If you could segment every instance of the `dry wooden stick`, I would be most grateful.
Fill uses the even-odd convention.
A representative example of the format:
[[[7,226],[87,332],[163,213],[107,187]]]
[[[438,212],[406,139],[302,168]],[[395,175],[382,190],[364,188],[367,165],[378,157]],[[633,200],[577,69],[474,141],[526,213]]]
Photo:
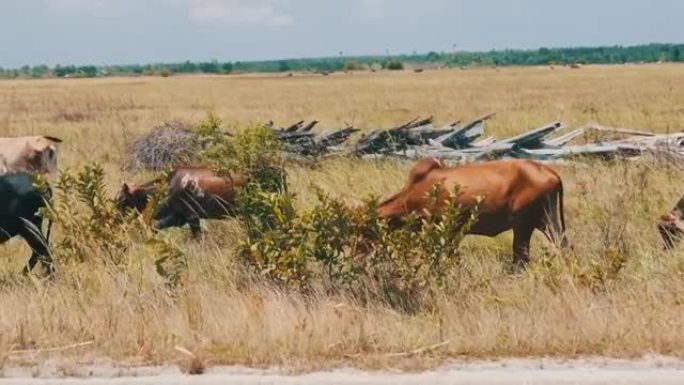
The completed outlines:
[[[618,133],[633,135],[638,136],[644,136],[649,137],[656,136],[655,133],[643,131],[628,129],[619,128],[607,127],[594,123],[593,123],[586,126],[590,128],[599,131]]]
[[[179,351],[179,352],[191,357],[195,357],[196,355],[192,352],[180,346],[176,345],[174,348],[175,350]]]
[[[63,346],[58,347],[46,348],[35,349],[19,350],[10,350],[7,354],[33,354],[49,352],[62,351],[72,349],[89,345],[93,344],[95,341],[91,340],[89,341],[81,342]]]
[[[390,353],[386,355],[390,357],[395,357],[410,356],[419,354],[423,353],[448,345],[451,341],[447,340],[434,345],[413,350],[413,351],[406,352]]]

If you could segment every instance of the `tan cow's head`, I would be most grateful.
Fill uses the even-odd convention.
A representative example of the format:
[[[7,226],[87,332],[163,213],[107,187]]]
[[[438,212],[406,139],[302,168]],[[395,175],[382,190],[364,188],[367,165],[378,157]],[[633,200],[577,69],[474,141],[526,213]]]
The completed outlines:
[[[28,167],[38,173],[54,176],[57,171],[57,144],[62,142],[62,140],[58,138],[47,136],[36,136],[26,144],[26,161]]]

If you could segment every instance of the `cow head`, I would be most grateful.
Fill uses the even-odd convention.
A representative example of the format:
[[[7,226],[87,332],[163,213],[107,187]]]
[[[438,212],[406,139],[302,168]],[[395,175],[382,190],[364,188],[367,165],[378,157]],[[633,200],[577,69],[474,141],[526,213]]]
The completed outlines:
[[[684,234],[684,221],[676,215],[672,214],[668,214],[661,217],[658,222],[657,227],[663,241],[666,251],[674,248],[675,244]]]
[[[129,209],[134,209],[141,213],[144,211],[149,200],[150,192],[146,189],[134,187],[130,187],[128,184],[124,183],[121,189],[117,194],[115,199],[116,205],[120,212],[124,212]]]
[[[57,144],[62,142],[62,140],[54,137],[46,136],[37,136],[27,143],[26,154],[26,162],[29,170],[32,170],[40,174],[45,174],[54,176],[57,171]]]
[[[188,173],[181,178],[180,185],[183,191],[194,196],[201,198],[205,197],[205,193],[201,187],[200,188],[199,178]]]

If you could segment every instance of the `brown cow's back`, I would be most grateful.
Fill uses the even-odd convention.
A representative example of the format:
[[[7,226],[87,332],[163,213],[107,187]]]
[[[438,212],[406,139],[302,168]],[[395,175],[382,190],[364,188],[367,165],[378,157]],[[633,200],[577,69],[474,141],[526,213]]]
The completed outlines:
[[[244,186],[245,180],[240,176],[236,177],[228,176],[218,176],[214,171],[194,170],[189,170],[185,169],[178,172],[171,180],[169,184],[172,190],[176,189],[180,191],[190,192],[199,199],[218,199],[224,202],[232,204],[237,196],[237,189]]]
[[[175,186],[180,187],[179,181],[186,175],[195,178],[199,178],[216,176],[216,172],[208,166],[202,165],[182,165],[178,166],[174,166],[170,174],[165,178],[160,177],[144,183],[138,184],[125,185],[131,194],[137,191],[143,191],[151,193],[157,183],[163,182],[168,183],[170,187]]]

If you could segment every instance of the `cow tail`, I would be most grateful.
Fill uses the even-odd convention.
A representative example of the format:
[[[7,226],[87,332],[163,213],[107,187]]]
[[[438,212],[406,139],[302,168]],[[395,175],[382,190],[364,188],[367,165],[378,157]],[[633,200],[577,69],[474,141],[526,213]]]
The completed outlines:
[[[563,202],[564,201],[563,196],[563,182],[559,178],[558,183],[559,183],[558,188],[558,214],[560,217],[561,232],[559,242],[560,240],[560,247],[563,248],[568,247],[572,248],[567,232],[565,225],[565,208]]]
[[[564,189],[562,180],[559,180],[559,189],[558,193],[559,201],[558,203],[560,212],[559,215],[560,215],[561,229],[562,230],[561,239],[567,239],[565,219],[564,212]]]
[[[53,223],[52,216],[49,216],[48,219],[47,229],[45,237],[45,243],[46,241],[45,247],[47,251],[47,258],[49,259],[49,263],[47,266],[49,274],[55,273],[55,267],[51,248],[50,247],[50,241],[51,231]],[[48,191],[50,203],[49,201],[47,206],[51,206],[53,197],[52,193],[52,189],[48,186]]]
[[[48,216],[48,222],[45,240],[46,242],[46,248],[48,248],[49,253],[49,249],[51,230],[53,222],[51,216]],[[52,199],[53,195],[52,193],[52,189],[48,184],[47,191],[47,197],[46,202],[50,208],[51,210]]]
[[[52,219],[48,219],[48,223],[46,235],[46,241],[48,248],[49,246],[50,237],[52,225],[53,222]]]

